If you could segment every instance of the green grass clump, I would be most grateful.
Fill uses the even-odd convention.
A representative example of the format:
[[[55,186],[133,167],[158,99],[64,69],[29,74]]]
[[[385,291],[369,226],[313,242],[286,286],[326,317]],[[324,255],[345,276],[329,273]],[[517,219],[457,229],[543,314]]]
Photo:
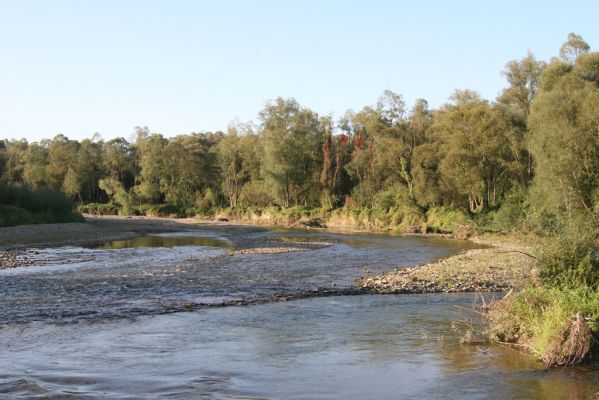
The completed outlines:
[[[565,290],[554,288],[531,287],[510,295],[500,302],[494,303],[489,313],[491,338],[501,342],[520,343],[526,345],[537,355],[543,355],[548,349],[551,342],[566,325],[573,315],[580,314],[588,319],[588,326],[596,339],[599,333],[599,292],[587,288],[571,290]]]
[[[541,251],[536,262],[535,287],[529,287],[492,304],[489,314],[491,338],[503,342],[518,343],[527,346],[549,365],[570,365],[588,358],[598,351],[599,325],[599,245],[596,227],[592,223],[567,227],[548,241]]]

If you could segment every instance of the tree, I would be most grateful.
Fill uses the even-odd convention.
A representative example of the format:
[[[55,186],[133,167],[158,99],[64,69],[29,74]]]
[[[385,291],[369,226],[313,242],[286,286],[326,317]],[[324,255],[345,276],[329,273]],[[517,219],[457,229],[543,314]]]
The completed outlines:
[[[23,171],[24,171],[25,157],[29,145],[25,139],[19,140],[4,141],[5,149],[0,150],[3,154],[3,164],[4,168],[2,174],[0,175],[0,179],[6,183],[13,185],[17,185],[22,184],[24,180]]]
[[[321,169],[321,150],[324,137],[323,127],[316,113],[299,105],[294,99],[287,99],[277,98],[273,103],[269,103],[260,114],[262,125],[261,139],[264,147],[263,174],[269,188],[280,205],[287,207],[293,204],[308,204],[317,201],[312,194],[318,186]]]
[[[240,199],[243,186],[249,182],[252,176],[252,166],[255,160],[256,137],[254,134],[251,126],[247,124],[243,125],[230,126],[227,134],[219,142],[216,149],[222,182],[222,189],[229,203],[230,207],[237,207],[240,203]]]
[[[66,136],[59,134],[52,139],[49,143],[48,148],[47,173],[49,186],[55,190],[61,190],[63,187],[63,183],[68,171],[69,167],[74,161],[77,155],[79,145],[78,141],[70,140]]]
[[[503,73],[509,85],[501,94],[498,99],[498,103],[505,105],[509,110],[521,124],[525,124],[526,120],[530,111],[530,106],[538,89],[540,77],[542,72],[546,68],[546,63],[537,60],[530,51],[526,56],[520,60],[513,60],[508,62]]]
[[[117,179],[113,177],[107,177],[99,180],[98,184],[100,188],[107,194],[110,200],[116,203],[120,206],[119,211],[120,215],[130,215],[133,211],[131,194],[126,191],[122,183]]]
[[[102,142],[94,142],[88,139],[83,139],[78,147],[77,153],[74,158],[70,160],[63,182],[62,189],[65,193],[73,197],[77,197],[80,201],[97,202],[102,200],[100,189],[98,182],[104,175],[102,156]]]
[[[574,63],[578,57],[589,52],[590,46],[585,42],[581,36],[571,32],[568,35],[567,41],[561,46],[559,53],[562,61],[570,64]]]
[[[137,128],[136,134],[137,134],[136,144],[137,153],[139,157],[139,164],[140,172],[134,190],[141,200],[154,204],[158,203],[164,200],[164,196],[160,188],[162,176],[164,169],[164,162],[163,151],[168,141],[161,134],[150,134],[148,128]]]
[[[162,156],[162,163],[163,167],[159,177],[159,186],[162,194],[167,202],[188,206],[201,202],[208,192],[210,198],[218,191],[218,169],[214,147],[222,137],[221,133],[214,134],[210,133],[195,133],[190,135],[180,135],[166,142]],[[210,203],[215,200],[211,198]]]
[[[546,67],[546,62],[538,61],[530,51],[522,60],[513,60],[507,63],[504,72],[509,85],[500,95],[497,100],[497,109],[508,125],[507,136],[514,161],[513,168],[515,169],[514,173],[519,177],[518,181],[519,187],[526,187],[532,178],[533,174],[533,161],[531,153],[527,147],[527,139],[528,133],[527,120],[530,113],[530,107],[539,87],[541,74]]]
[[[48,179],[47,165],[48,161],[48,147],[47,149],[48,142],[42,142],[40,143],[33,143],[29,145],[25,153],[24,160],[23,175],[24,183],[34,190],[37,189],[46,188],[49,186]]]
[[[560,60],[554,59],[542,75],[540,89],[533,103],[529,119],[530,135],[529,144],[536,163],[533,191],[531,201],[536,207],[555,214],[564,213],[571,215],[581,212],[589,213],[598,208],[599,198],[599,111],[599,52],[579,55],[573,64]]]
[[[399,123],[403,120],[406,109],[406,105],[402,96],[393,92],[390,90],[385,90],[377,101],[376,110],[384,121],[391,125]]]
[[[137,155],[134,147],[129,144],[124,138],[120,137],[111,140],[103,144],[103,158],[104,168],[108,176],[118,180],[122,185],[125,190],[129,190],[135,183],[135,178],[139,172],[136,159]]]
[[[482,99],[476,92],[467,90],[455,92],[451,98],[452,102],[444,105],[435,116],[434,129],[440,144],[440,149],[443,156],[439,164],[440,179],[448,196],[455,206],[466,208],[473,212],[477,212],[489,207],[495,207],[503,194],[509,189],[511,180],[509,164],[513,161],[510,153],[504,122],[487,101]]]

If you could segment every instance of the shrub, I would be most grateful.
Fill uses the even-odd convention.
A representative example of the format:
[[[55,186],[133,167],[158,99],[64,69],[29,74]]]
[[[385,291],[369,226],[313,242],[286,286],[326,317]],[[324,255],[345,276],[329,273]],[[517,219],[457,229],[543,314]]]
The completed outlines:
[[[94,215],[115,215],[120,214],[120,209],[119,205],[112,203],[90,203],[86,204],[82,204],[78,206],[79,212]]]
[[[426,222],[432,231],[443,232],[453,232],[460,226],[468,225],[470,222],[466,214],[458,210],[451,210],[444,207],[432,207],[426,214]]]
[[[588,287],[594,289],[599,289],[599,247],[594,234],[585,229],[568,228],[565,232],[554,237],[542,252],[538,260],[538,266],[542,282],[548,286],[562,288]]]
[[[32,223],[43,223],[66,222],[81,221],[82,217],[78,214],[73,212],[74,204],[64,193],[47,189],[35,190],[31,190],[26,187],[20,187],[10,186],[0,182],[0,203],[3,207],[2,216],[0,223],[3,225],[16,225]]]

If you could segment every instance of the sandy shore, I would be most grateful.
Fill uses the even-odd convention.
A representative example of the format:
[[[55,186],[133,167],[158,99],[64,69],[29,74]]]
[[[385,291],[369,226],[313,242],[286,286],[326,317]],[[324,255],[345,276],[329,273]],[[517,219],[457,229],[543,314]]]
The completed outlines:
[[[361,289],[383,294],[400,293],[441,293],[464,292],[487,292],[506,291],[523,287],[534,277],[533,265],[535,260],[529,255],[534,254],[534,246],[512,240],[507,242],[506,238],[490,237],[472,239],[482,245],[493,246],[489,248],[468,250],[454,256],[432,263],[411,268],[399,269],[372,276],[365,276],[357,280],[357,285]]]

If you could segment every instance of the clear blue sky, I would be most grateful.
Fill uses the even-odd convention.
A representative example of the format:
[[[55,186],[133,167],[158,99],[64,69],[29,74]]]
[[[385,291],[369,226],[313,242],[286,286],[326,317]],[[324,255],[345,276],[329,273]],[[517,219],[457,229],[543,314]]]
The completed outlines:
[[[130,137],[135,126],[144,126],[168,136],[196,131],[225,129],[232,119],[253,120],[269,98],[292,97],[321,114],[333,114],[336,119],[348,109],[373,104],[385,88],[402,94],[409,103],[422,96],[435,108],[444,102],[454,89],[472,88],[492,100],[505,84],[501,72],[507,60],[523,57],[529,49],[545,61],[554,56],[570,31],[578,33],[596,50],[599,46],[599,1],[428,1],[222,1],[78,0],[66,1],[0,0],[0,138],[24,138],[34,141],[61,133],[78,140],[98,132],[106,139],[118,136]]]

